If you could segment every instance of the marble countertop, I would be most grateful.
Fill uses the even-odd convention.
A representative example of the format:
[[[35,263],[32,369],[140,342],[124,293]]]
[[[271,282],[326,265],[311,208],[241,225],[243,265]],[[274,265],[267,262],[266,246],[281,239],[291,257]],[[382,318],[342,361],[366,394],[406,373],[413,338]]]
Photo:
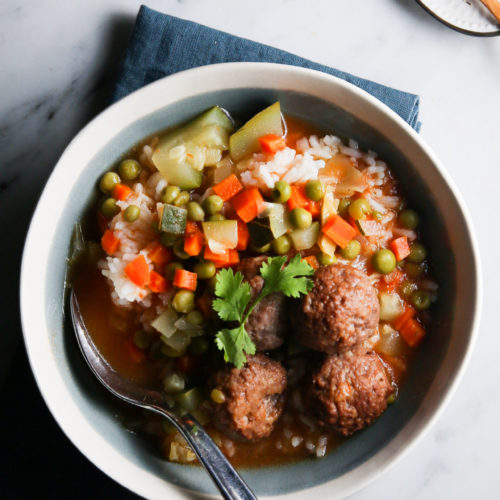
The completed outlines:
[[[273,2],[258,0],[239,4],[233,0],[150,0],[148,5],[156,9],[284,49],[311,59],[421,96],[422,135],[442,160],[465,198],[477,231],[485,275],[484,306],[479,338],[470,364],[455,396],[429,434],[390,471],[352,498],[359,500],[378,498],[400,499],[491,498],[497,495],[500,482],[497,468],[499,440],[495,427],[500,420],[499,363],[500,337],[496,319],[500,295],[499,229],[495,216],[500,213],[498,190],[500,174],[500,38],[471,38],[444,27],[411,0],[379,0],[375,2],[282,0]],[[2,362],[0,366],[0,383],[11,388],[17,361],[23,356],[17,306],[18,269],[25,232],[41,189],[63,149],[80,128],[104,107],[114,72],[130,33],[140,2],[133,0],[77,0],[69,2],[54,0],[3,0],[0,5],[0,195],[0,262],[9,263],[2,276],[7,294],[2,293]],[[107,488],[108,497],[119,496],[123,491],[113,485]],[[65,493],[54,485],[52,498],[63,498]],[[50,450],[29,449],[36,456],[50,455]],[[29,376],[24,376],[25,383],[34,385]]]

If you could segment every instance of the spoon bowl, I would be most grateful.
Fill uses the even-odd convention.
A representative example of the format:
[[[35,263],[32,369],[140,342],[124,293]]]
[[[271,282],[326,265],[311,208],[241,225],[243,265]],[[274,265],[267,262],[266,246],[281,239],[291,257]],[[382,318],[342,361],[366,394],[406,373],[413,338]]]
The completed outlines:
[[[162,392],[137,385],[119,375],[107,362],[102,356],[94,343],[90,334],[87,329],[81,313],[76,295],[72,288],[70,299],[71,318],[79,347],[88,365],[97,378],[112,394],[126,402],[162,415],[177,429],[187,442],[219,490],[223,498],[233,500],[253,500],[257,498],[201,425],[192,415],[186,414],[180,417],[173,411],[169,407]]]

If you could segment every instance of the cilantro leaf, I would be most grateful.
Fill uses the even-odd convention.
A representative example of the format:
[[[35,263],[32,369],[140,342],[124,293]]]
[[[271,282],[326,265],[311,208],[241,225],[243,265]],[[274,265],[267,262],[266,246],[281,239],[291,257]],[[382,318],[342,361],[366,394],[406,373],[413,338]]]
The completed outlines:
[[[216,343],[219,349],[224,351],[224,361],[233,363],[239,370],[247,361],[244,351],[248,354],[255,354],[256,350],[255,345],[250,338],[243,325],[233,329],[223,329],[218,332],[216,336]]]
[[[227,321],[237,321],[241,323],[246,309],[251,297],[251,291],[249,283],[243,281],[243,275],[238,271],[235,275],[232,269],[222,269],[217,274],[215,293],[218,298],[213,301],[213,307],[221,319]]]
[[[307,262],[302,260],[299,254],[296,254],[284,268],[283,266],[286,261],[286,257],[280,257],[270,258],[262,264],[260,271],[261,276],[265,279],[265,284],[262,293],[266,295],[272,293],[281,292],[288,297],[298,298],[302,294],[306,294],[312,289],[313,285],[312,280],[306,277],[314,274],[314,270]]]

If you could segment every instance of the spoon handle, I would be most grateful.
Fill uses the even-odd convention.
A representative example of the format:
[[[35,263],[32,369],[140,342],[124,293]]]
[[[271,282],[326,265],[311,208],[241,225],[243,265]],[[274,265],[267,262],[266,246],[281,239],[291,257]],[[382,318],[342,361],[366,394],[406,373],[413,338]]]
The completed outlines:
[[[210,475],[213,481],[219,490],[223,498],[227,500],[258,500],[256,496],[229,462],[212,439],[195,418],[188,414],[179,419],[173,417],[171,413],[157,407],[154,409],[163,414],[181,433],[197,456],[200,462]]]

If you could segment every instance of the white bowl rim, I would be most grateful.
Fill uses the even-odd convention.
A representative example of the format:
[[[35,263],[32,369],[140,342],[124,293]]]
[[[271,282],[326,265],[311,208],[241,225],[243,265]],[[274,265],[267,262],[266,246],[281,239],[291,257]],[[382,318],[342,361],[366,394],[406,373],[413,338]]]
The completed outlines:
[[[20,289],[21,318],[24,340],[32,370],[39,389],[50,411],[65,434],[82,453],[101,470],[120,484],[144,497],[159,498],[165,494],[165,482],[125,458],[103,439],[83,416],[67,390],[51,358],[50,344],[40,332],[40,325],[45,325],[45,312],[42,301],[37,303],[35,280],[45,283],[43,273],[33,274],[40,262],[44,264],[38,245],[40,233],[37,229],[50,205],[50,194],[57,191],[57,182],[65,165],[69,162],[76,147],[82,139],[93,134],[100,124],[117,115],[136,112],[135,106],[150,94],[164,87],[173,87],[182,94],[162,104],[159,108],[188,97],[212,91],[247,87],[258,88],[273,88],[268,79],[279,74],[291,77],[287,90],[295,90],[293,77],[321,81],[354,95],[391,120],[411,138],[429,158],[434,167],[447,184],[464,217],[465,229],[469,236],[474,261],[472,265],[475,271],[475,311],[466,347],[452,382],[448,386],[428,421],[421,425],[403,447],[374,467],[372,463],[383,449],[358,467],[335,479],[314,487],[286,494],[288,499],[304,498],[304,493],[319,498],[342,498],[362,489],[402,459],[426,434],[441,414],[456,390],[468,364],[478,333],[482,301],[482,278],[478,247],[470,215],[459,191],[439,160],[413,128],[383,103],[363,90],[341,79],[319,71],[293,66],[271,63],[237,62],[203,66],[187,70],[162,78],[136,91],[107,108],[86,125],[69,144],[58,161],[40,197],[26,237],[21,268]],[[194,493],[169,483],[171,498],[184,498]],[[209,88],[205,87],[206,81],[217,82],[218,87]],[[228,84],[220,84],[228,74],[233,80]],[[116,136],[128,123],[112,132]],[[132,122],[148,114],[149,111],[133,118]],[[330,489],[335,481],[334,492]],[[353,482],[353,473],[358,474]]]

